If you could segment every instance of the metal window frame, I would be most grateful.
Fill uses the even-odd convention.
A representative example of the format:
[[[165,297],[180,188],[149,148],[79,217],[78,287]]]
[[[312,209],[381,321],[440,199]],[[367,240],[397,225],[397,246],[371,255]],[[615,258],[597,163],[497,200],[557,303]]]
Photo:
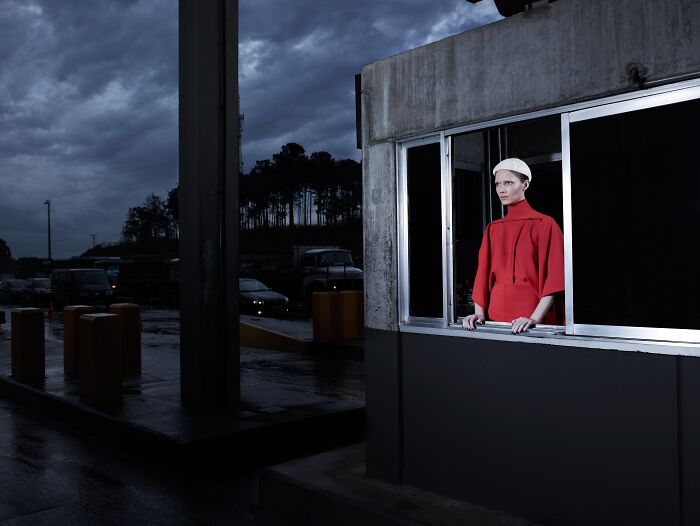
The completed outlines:
[[[396,144],[396,166],[397,202],[398,272],[399,323],[405,323],[428,327],[445,327],[445,317],[446,313],[444,289],[445,285],[444,253],[442,257],[443,263],[443,312],[441,318],[431,318],[410,316],[410,278],[408,250],[409,246],[408,227],[407,161],[407,151],[412,148],[432,144],[440,144],[441,196],[442,244],[444,248],[446,235],[445,228],[444,172],[443,167],[444,150],[442,135],[437,133],[405,141]]]
[[[676,103],[700,99],[700,84],[666,92],[651,94],[644,97],[607,104],[562,114],[562,143],[564,158],[562,165],[565,235],[565,272],[566,334],[577,336],[608,337],[660,341],[670,341],[696,344],[700,344],[700,330],[692,329],[580,324],[576,324],[573,300],[575,275],[573,265],[573,251],[574,245],[573,232],[571,192],[570,124],[615,115],[670,105]]]
[[[565,300],[566,326],[539,326],[531,332],[535,337],[541,329],[542,335],[562,333],[558,338],[569,337],[579,339],[602,338],[615,339],[648,343],[652,346],[661,344],[676,345],[700,344],[700,330],[639,327],[606,326],[575,324],[573,308],[573,255],[569,124],[577,121],[665,105],[700,98],[700,79],[691,79],[640,90],[545,109],[397,139],[396,152],[398,270],[399,328],[405,330],[427,328],[448,335],[453,335],[457,324],[449,322],[454,303],[452,286],[453,254],[451,203],[452,179],[451,161],[452,137],[456,135],[559,114],[561,121],[562,143],[561,155],[565,253]],[[443,318],[429,318],[409,317],[409,303],[407,188],[405,155],[408,148],[440,142],[442,213]],[[500,324],[492,323],[496,339],[502,334],[507,338]],[[595,343],[588,346],[596,347]]]

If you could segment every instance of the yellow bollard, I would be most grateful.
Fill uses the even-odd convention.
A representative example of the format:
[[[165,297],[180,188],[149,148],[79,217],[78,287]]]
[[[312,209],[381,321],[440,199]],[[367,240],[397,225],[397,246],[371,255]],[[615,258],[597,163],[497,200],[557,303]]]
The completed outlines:
[[[330,342],[337,341],[340,336],[340,293],[336,292],[314,292],[312,296],[312,310],[313,340],[319,342]]]
[[[71,375],[79,375],[78,335],[78,320],[81,315],[96,312],[95,307],[84,305],[75,305],[71,306],[66,306],[63,310],[64,334],[64,373]]]
[[[363,339],[364,319],[363,296],[363,291],[340,291],[341,298],[340,305],[341,333],[340,333],[342,341],[357,341]]]
[[[97,404],[117,403],[122,400],[122,364],[119,317],[114,314],[96,313],[94,314],[83,314],[78,321],[78,343],[79,347],[80,393],[81,400]]]
[[[21,382],[36,386],[41,386],[45,378],[45,353],[44,320],[43,310],[36,308],[16,308],[11,311],[11,364],[12,376]]]
[[[122,371],[124,375],[140,375],[142,370],[141,335],[141,326],[140,307],[138,304],[126,303],[118,303],[110,305],[109,312],[119,316],[119,320],[121,337]]]

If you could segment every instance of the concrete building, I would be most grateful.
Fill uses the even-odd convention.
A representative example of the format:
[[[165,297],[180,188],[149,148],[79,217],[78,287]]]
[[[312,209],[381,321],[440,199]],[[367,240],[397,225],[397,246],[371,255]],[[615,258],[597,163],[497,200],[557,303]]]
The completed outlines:
[[[559,0],[450,38],[365,66],[361,74],[366,312],[367,421],[367,475],[373,478],[426,490],[505,511],[545,525],[687,525],[700,523],[700,410],[700,290],[694,246],[700,222],[700,169],[696,161],[700,115],[700,0]],[[503,157],[524,157],[534,172],[529,198],[533,207],[556,218],[564,232],[566,264],[565,325],[538,327],[525,335],[512,335],[506,325],[490,322],[473,333],[463,330],[458,320],[474,308],[469,295],[481,236],[486,224],[505,213],[492,191],[491,170]]]

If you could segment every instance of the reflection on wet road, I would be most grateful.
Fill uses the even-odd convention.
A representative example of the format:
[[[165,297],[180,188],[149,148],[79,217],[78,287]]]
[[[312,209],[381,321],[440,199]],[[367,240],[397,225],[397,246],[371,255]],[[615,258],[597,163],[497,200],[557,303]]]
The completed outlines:
[[[283,386],[287,393],[297,393],[292,399],[286,400],[285,406],[308,403],[308,395],[317,395],[342,400],[364,402],[364,362],[358,358],[350,358],[341,353],[327,352],[303,353],[284,352],[246,347],[241,347],[241,389],[244,397],[248,394],[256,400],[261,397],[272,402],[277,396],[275,404],[279,404],[279,386]],[[179,354],[179,311],[173,310],[142,308],[142,349],[145,356],[157,357],[160,353],[162,364],[168,362],[176,368]],[[46,319],[45,334],[47,339],[63,343],[63,318],[59,313],[54,321]],[[3,337],[10,337],[10,308],[2,307],[6,311],[8,323],[3,326],[6,333]],[[302,335],[310,331],[308,322],[299,322],[298,334]],[[294,331],[293,321],[275,322],[290,325],[287,330]]]
[[[131,459],[112,447],[49,422],[25,408],[0,399],[0,524],[52,525],[145,524],[166,526],[192,524],[255,524],[258,473],[232,474],[217,480],[206,480],[164,471]]]

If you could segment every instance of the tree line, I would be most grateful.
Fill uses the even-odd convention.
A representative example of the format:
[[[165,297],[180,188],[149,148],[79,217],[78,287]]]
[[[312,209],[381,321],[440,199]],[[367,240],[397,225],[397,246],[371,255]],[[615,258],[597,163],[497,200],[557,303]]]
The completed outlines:
[[[273,227],[288,227],[314,225],[320,226],[345,224],[361,217],[362,197],[362,177],[360,164],[352,159],[336,160],[327,152],[321,151],[307,155],[303,147],[296,143],[288,143],[270,160],[257,161],[248,175],[241,176],[239,188],[240,223],[243,230]]]
[[[278,227],[343,225],[360,219],[362,208],[361,165],[352,159],[336,160],[327,152],[321,151],[307,155],[303,147],[296,143],[287,143],[269,160],[259,160],[247,175],[239,174],[239,196],[240,228],[244,230]],[[140,206],[129,208],[122,230],[122,242],[135,242],[140,243],[163,239],[176,241],[179,237],[179,186],[169,190],[166,198],[153,194],[149,195]]]

